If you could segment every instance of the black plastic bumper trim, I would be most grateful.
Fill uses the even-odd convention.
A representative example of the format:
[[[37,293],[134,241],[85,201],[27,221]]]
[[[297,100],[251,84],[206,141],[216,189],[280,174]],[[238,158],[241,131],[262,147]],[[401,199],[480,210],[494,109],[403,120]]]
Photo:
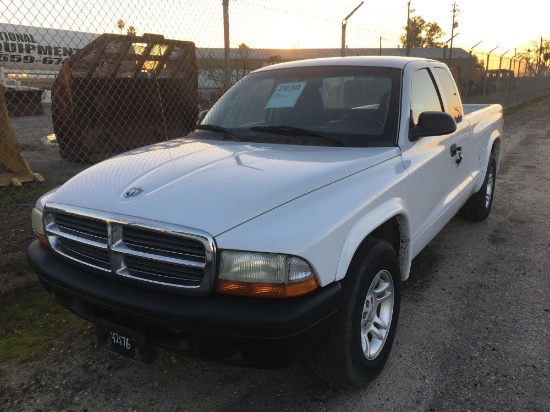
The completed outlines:
[[[213,293],[204,297],[193,297],[150,289],[125,282],[114,277],[99,276],[60,259],[49,249],[35,240],[27,249],[27,256],[30,266],[37,274],[48,290],[54,294],[59,302],[77,314],[94,322],[95,316],[94,307],[103,312],[111,312],[144,322],[157,324],[185,331],[196,332],[232,339],[277,340],[288,338],[294,339],[301,335],[310,335],[311,329],[315,329],[322,324],[329,327],[336,312],[342,286],[337,282],[304,296],[285,299],[269,299],[232,296]]]

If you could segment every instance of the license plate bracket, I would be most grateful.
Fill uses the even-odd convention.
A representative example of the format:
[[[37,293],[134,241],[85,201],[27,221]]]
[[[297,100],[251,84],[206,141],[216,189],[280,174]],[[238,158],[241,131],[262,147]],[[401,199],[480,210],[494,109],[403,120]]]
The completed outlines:
[[[156,350],[154,346],[150,344],[145,333],[137,330],[101,319],[96,319],[96,329],[98,342],[98,346],[106,349],[117,354],[142,363],[149,364],[155,360],[156,356]]]

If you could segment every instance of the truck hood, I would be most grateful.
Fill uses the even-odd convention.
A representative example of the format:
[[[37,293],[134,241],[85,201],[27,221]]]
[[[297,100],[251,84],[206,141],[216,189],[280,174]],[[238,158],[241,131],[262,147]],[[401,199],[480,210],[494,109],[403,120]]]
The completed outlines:
[[[315,190],[399,155],[399,148],[361,148],[250,144],[235,142],[218,142],[203,140],[178,139],[134,150],[112,158],[89,168],[74,177],[62,186],[48,199],[48,203],[63,204],[138,217],[180,225],[205,231],[215,236],[270,210]]]

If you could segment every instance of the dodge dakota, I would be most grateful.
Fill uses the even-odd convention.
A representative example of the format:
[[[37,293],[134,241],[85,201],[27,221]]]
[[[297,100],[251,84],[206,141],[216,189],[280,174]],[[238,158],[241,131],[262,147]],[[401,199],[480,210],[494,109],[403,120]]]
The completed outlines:
[[[417,58],[391,57],[353,57],[288,62],[259,69],[240,80],[197,122],[196,130],[185,137],[133,150],[96,164],[40,198],[31,213],[36,240],[27,248],[28,261],[45,287],[61,305],[96,325],[99,345],[143,362],[152,362],[158,346],[243,365],[266,366],[307,358],[314,372],[330,382],[347,387],[363,387],[379,373],[389,355],[399,319],[401,283],[409,277],[412,260],[457,213],[469,221],[483,221],[491,210],[504,130],[501,105],[463,105],[450,70],[442,62]]]

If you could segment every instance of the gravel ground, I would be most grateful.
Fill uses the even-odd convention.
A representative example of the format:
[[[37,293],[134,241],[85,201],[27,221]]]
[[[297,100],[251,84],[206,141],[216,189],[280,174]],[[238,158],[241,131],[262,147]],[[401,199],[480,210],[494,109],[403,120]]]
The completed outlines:
[[[19,411],[59,410],[76,411],[114,410],[119,411],[166,410],[205,411],[260,410],[264,411],[311,410],[442,411],[549,411],[550,403],[550,301],[548,297],[550,256],[549,206],[550,170],[550,104],[549,100],[506,119],[503,164],[499,172],[493,211],[487,221],[475,225],[455,217],[414,261],[410,280],[405,284],[400,322],[392,354],[382,374],[366,390],[350,391],[332,387],[314,378],[300,365],[280,370],[252,370],[200,361],[162,351],[156,363],[151,366],[138,364],[97,349],[92,327],[81,337],[63,342],[41,359],[19,365],[1,365],[0,370],[0,409]]]

